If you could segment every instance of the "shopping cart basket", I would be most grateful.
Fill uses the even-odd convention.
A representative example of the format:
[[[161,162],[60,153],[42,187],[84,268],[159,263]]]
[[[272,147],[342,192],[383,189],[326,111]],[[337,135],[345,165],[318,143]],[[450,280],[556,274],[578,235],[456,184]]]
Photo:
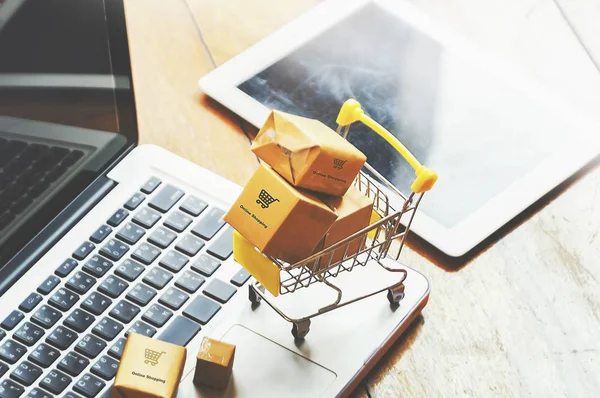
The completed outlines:
[[[256,201],[257,204],[260,204],[263,209],[268,208],[271,203],[275,202],[279,202],[279,199],[277,199],[270,195],[266,190],[262,189],[259,194],[259,198]]]
[[[166,353],[167,352],[160,352],[150,349],[145,349],[145,363],[154,366],[159,363],[158,362],[158,361],[162,355]]]
[[[437,174],[432,170],[422,165],[400,141],[370,117],[366,115],[357,101],[350,99],[344,103],[337,118],[338,127],[337,132],[347,139],[351,123],[359,121],[368,126],[395,148],[412,167],[415,171],[416,177],[411,186],[411,192],[407,197],[366,162],[353,184],[365,195],[373,201],[373,212],[369,226],[318,252],[293,264],[287,264],[275,258],[262,254],[236,231],[233,232],[233,245],[234,259],[250,272],[256,280],[249,288],[249,298],[253,305],[257,305],[264,301],[286,320],[292,323],[292,335],[296,338],[304,338],[310,330],[311,319],[341,307],[386,291],[388,300],[393,304],[398,304],[404,297],[406,270],[387,266],[382,260],[387,257],[398,260],[418,206],[425,192],[432,188],[437,180]],[[354,269],[374,262],[390,273],[394,273],[399,276],[394,282],[362,296],[342,301],[343,291],[331,281],[342,272],[350,272]],[[274,296],[289,294],[321,282],[337,292],[335,301],[301,318],[291,318],[271,300],[266,293],[266,289]],[[263,208],[276,200],[263,190],[260,194],[257,203],[264,202]],[[399,196],[404,202],[397,211],[390,202],[387,193]],[[343,167],[343,162],[335,160],[334,166]],[[392,243],[397,240],[394,251],[390,251]]]

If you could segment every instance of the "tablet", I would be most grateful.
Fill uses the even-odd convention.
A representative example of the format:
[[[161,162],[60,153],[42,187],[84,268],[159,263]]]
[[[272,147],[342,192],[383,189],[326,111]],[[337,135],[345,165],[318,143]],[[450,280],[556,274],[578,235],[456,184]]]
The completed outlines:
[[[409,148],[422,163],[438,171],[439,181],[422,201],[412,227],[417,234],[450,256],[461,256],[599,154],[598,126],[586,121],[560,101],[501,62],[477,53],[456,37],[432,24],[411,5],[400,1],[374,0],[327,0],[201,79],[199,85],[204,92],[260,128],[272,108],[317,119],[335,129],[335,119],[342,103],[349,98],[357,99],[369,115],[389,130]],[[357,123],[352,126],[348,139],[366,154],[369,163],[402,192],[408,192],[414,173],[407,163],[372,131]]]

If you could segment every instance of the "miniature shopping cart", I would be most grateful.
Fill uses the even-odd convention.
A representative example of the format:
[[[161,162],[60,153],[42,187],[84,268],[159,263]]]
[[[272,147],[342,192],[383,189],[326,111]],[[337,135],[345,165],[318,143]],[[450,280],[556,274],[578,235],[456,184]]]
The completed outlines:
[[[158,362],[158,361],[162,355],[166,353],[167,352],[160,352],[150,349],[145,349],[145,363],[154,366],[159,363]]]
[[[360,121],[372,129],[397,150],[415,171],[416,178],[411,186],[411,194],[406,196],[367,163],[354,181],[354,186],[374,202],[370,225],[346,238],[294,264],[288,264],[260,252],[236,231],[233,232],[234,259],[248,270],[257,281],[249,286],[249,298],[253,305],[257,305],[264,301],[287,321],[292,323],[292,335],[296,338],[304,338],[309,332],[312,318],[344,306],[386,291],[389,302],[396,306],[404,297],[406,270],[387,266],[382,260],[387,257],[398,260],[418,206],[423,196],[437,181],[437,174],[432,170],[420,164],[407,148],[382,126],[366,115],[357,101],[350,99],[344,103],[337,118],[338,128],[337,132],[347,139],[351,123]],[[314,312],[300,318],[291,318],[268,297],[266,289],[274,296],[290,294],[317,283],[323,284],[337,292],[335,300]],[[398,277],[392,283],[386,282],[386,285],[359,297],[342,300],[344,291],[332,282],[341,272],[350,272],[358,267],[364,267],[374,263]],[[403,199],[403,205],[396,211],[388,198],[388,193],[396,195]],[[260,202],[264,201],[266,206],[276,200],[263,190],[260,194]],[[394,245],[394,250],[389,250],[397,239],[399,244]],[[343,162],[337,162],[335,166],[343,167]]]
[[[266,190],[262,189],[259,194],[259,198],[256,201],[257,204],[260,204],[263,209],[268,208],[271,203],[275,202],[279,202],[279,199],[277,199],[270,195]]]

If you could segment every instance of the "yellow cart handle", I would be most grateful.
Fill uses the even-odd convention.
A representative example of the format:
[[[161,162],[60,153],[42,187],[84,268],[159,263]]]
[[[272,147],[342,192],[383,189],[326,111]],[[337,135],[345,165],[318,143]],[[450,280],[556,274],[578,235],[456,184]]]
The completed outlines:
[[[356,121],[360,121],[369,127],[389,143],[392,147],[398,151],[411,166],[415,170],[416,178],[411,186],[411,190],[416,193],[421,193],[430,190],[438,179],[437,173],[431,169],[421,164],[416,158],[400,141],[381,125],[365,114],[359,102],[353,99],[348,99],[343,105],[336,120],[337,124],[341,126],[347,126]]]

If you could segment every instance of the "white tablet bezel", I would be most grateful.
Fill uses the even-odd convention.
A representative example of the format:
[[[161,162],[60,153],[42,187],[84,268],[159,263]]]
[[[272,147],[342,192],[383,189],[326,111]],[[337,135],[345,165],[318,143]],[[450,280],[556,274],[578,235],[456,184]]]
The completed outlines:
[[[458,37],[433,24],[411,4],[401,1],[379,0],[329,0],[318,5],[308,12],[200,79],[199,86],[204,92],[254,125],[260,128],[271,111],[236,87],[240,84],[286,56],[369,2],[374,2],[423,33],[437,41],[445,48],[456,51],[512,84],[525,89],[538,101],[547,105],[552,111],[567,117],[583,130],[597,131],[599,127],[582,119],[560,100],[533,82],[526,79],[512,67],[500,61],[476,52]],[[588,138],[580,140],[566,139],[560,152],[546,159],[520,179],[516,180],[502,192],[453,227],[449,229],[420,211],[411,225],[413,231],[446,254],[455,257],[463,255],[533,203],[595,158],[600,152],[600,140],[597,134],[590,133]]]

